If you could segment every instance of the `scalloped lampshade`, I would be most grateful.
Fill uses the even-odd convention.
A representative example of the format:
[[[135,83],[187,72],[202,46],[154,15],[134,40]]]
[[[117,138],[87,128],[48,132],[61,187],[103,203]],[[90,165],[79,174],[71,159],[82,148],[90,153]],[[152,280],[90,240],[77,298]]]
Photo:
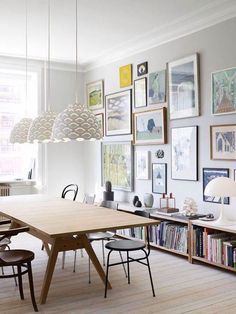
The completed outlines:
[[[63,111],[59,114],[55,120],[52,133],[52,139],[56,141],[66,141],[75,140],[79,141],[86,140],[98,140],[102,138],[101,129],[99,123],[96,118],[94,114],[83,105],[76,103],[69,106]]]
[[[33,120],[30,118],[23,118],[17,123],[16,123],[11,132],[10,137],[10,143],[14,144],[17,143],[21,144],[23,143],[27,143],[28,132],[30,127]]]

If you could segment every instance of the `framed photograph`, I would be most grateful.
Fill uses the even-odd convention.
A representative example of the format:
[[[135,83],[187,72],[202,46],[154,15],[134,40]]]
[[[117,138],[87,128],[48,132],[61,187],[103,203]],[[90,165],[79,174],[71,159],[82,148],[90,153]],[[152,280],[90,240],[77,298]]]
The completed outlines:
[[[105,107],[106,121],[105,125],[106,129],[106,136],[115,135],[131,134],[131,97],[131,90],[126,90],[120,92],[114,93],[106,96]]]
[[[107,180],[111,181],[113,189],[121,190],[126,191],[133,191],[133,148],[130,142],[103,142],[101,150],[102,154],[102,159],[101,157],[102,165],[102,184],[103,186]]]
[[[132,85],[132,64],[128,64],[128,65],[123,66],[119,68],[120,82],[120,86],[121,88],[126,87]]]
[[[136,179],[141,179],[148,180],[149,178],[149,161],[150,155],[149,151],[136,151]]]
[[[164,194],[162,193],[166,194],[167,192],[167,164],[165,163],[153,163],[152,166],[152,191],[153,193]]]
[[[166,101],[166,72],[167,71],[164,70],[155,72],[149,74],[149,104],[155,104],[162,103]]]
[[[203,201],[208,202],[217,203],[221,203],[221,198],[219,197],[205,196],[204,193],[206,187],[209,182],[213,179],[217,177],[229,177],[229,169],[227,168],[203,168]],[[224,199],[224,204],[229,204],[229,198],[227,197],[225,198]]]
[[[170,120],[191,117],[199,115],[199,61],[198,63],[199,58],[198,54],[195,54],[176,61],[170,62],[168,65],[169,95]]]
[[[211,83],[212,89],[212,114],[218,115],[223,114],[225,114],[236,113],[236,68],[231,68],[212,73],[212,79]]]
[[[137,65],[137,75],[138,77],[144,75],[148,73],[148,62],[144,62],[142,63]]]
[[[171,137],[171,144],[172,142],[171,148],[172,152],[171,157],[171,161],[172,179],[184,180],[197,181],[198,179],[198,126],[191,126],[189,127],[184,127],[172,128]]]
[[[160,109],[147,111],[136,113],[134,115],[134,143],[143,145],[152,144],[165,144],[167,140],[166,116],[166,108],[162,108]]]
[[[99,81],[92,82],[87,84],[87,105],[90,110],[94,110],[101,109],[104,107],[104,84],[103,80],[97,80]]]
[[[145,76],[144,78],[138,79],[134,81],[134,107],[137,108],[143,107],[147,106],[147,79]]]
[[[236,124],[232,125],[214,125],[210,126],[210,132],[211,152],[211,159],[228,160],[236,160]]]
[[[104,137],[104,117],[103,113],[99,113],[101,114],[97,114],[95,115],[99,123],[101,130],[102,137]]]

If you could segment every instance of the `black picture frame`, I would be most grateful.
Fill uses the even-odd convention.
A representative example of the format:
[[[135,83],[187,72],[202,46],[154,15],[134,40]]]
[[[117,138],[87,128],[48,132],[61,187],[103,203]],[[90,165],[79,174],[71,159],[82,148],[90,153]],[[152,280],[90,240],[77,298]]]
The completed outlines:
[[[138,77],[144,75],[148,73],[148,62],[146,61],[147,62],[143,62],[137,65],[137,75]]]
[[[147,78],[145,77],[142,78],[134,80],[134,108],[139,108],[146,107],[147,105]]]
[[[167,164],[165,163],[152,163],[152,193],[161,194],[166,194],[167,192]]]

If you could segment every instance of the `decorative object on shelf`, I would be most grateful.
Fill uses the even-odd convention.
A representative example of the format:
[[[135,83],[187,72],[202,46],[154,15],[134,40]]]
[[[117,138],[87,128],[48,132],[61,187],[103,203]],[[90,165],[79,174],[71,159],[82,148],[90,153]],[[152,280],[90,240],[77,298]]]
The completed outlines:
[[[211,151],[211,159],[228,160],[236,160],[236,124],[232,124],[234,125],[214,125],[210,126],[210,131]]]
[[[104,84],[103,80],[99,80],[97,81],[88,83],[86,87],[87,87],[87,103],[88,109],[94,110],[101,109],[104,107]]]
[[[107,180],[111,181],[114,189],[122,190],[127,191],[133,191],[133,148],[130,142],[103,142],[101,152],[102,150],[102,159],[101,157],[102,165],[102,184],[104,185]]]
[[[172,175],[172,179],[184,180],[197,181],[198,179],[198,126],[191,126],[189,127],[184,127],[172,128],[171,132],[172,144],[172,153],[171,158],[172,162],[171,165]]]
[[[222,70],[215,72],[212,73],[212,81],[211,79],[212,85],[212,114],[218,115],[223,114],[225,114],[236,113],[236,68],[230,68],[228,69]]]
[[[170,119],[177,119],[191,117],[199,115],[199,55],[195,54],[176,61],[171,62],[168,64],[169,92],[169,97]]]
[[[164,194],[162,193],[166,194],[167,192],[167,164],[165,163],[153,163],[152,166],[152,191],[153,193]]]
[[[162,159],[163,157],[164,159],[164,151],[161,149],[160,149],[156,151],[155,154],[156,158]]]
[[[186,215],[192,215],[197,213],[197,205],[194,199],[190,197],[187,197],[184,201],[184,203],[183,208],[181,212],[185,214]]]
[[[172,213],[180,211],[176,208],[175,198],[171,192],[168,197],[165,193],[163,193],[161,198],[160,199],[160,209],[158,211],[164,212],[167,213]]]
[[[134,80],[134,108],[146,107],[147,105],[147,78],[145,77],[140,79]]]
[[[147,180],[149,179],[149,168],[150,152],[145,150],[146,151],[136,151],[136,179],[140,179]]]
[[[131,134],[131,108],[132,100],[131,89],[119,92],[108,95],[106,95],[105,99],[105,104],[106,124],[105,122],[106,134],[107,136],[116,135]]]
[[[226,177],[218,177],[213,179],[209,182],[205,188],[204,193],[204,195],[212,197],[216,197],[220,198],[221,202],[221,204],[220,215],[218,219],[214,221],[214,224],[220,224],[218,225],[228,224],[229,222],[227,218],[225,217],[224,212],[224,201],[223,201],[225,197],[235,197],[236,195],[236,183],[233,179]]]
[[[142,63],[137,65],[137,76],[141,76],[147,74],[148,72],[148,62],[144,62]]]
[[[100,114],[96,114],[95,116],[97,120],[100,127],[100,129],[102,137],[104,137],[104,114],[102,113],[98,113]]]
[[[160,109],[152,110],[136,113],[134,115],[134,140],[135,144],[141,144],[145,145],[152,144],[165,144],[167,140],[167,136],[166,115],[166,108],[162,108]]]
[[[136,194],[133,199],[133,206],[138,207],[142,207],[142,205],[141,201],[140,201],[138,196]]]
[[[120,82],[120,86],[121,88],[130,86],[131,84],[132,86],[132,64],[128,64],[128,65],[123,66],[119,68]]]
[[[145,193],[144,196],[144,206],[147,208],[151,208],[153,205],[154,199],[152,194],[150,193]]]
[[[103,191],[103,201],[114,201],[114,192],[112,190],[112,185],[111,181],[106,181],[105,184],[105,191]]]
[[[164,103],[166,100],[166,70],[164,70],[155,72],[149,74],[149,104],[153,104]]]
[[[221,197],[217,195],[208,195],[204,192],[206,188],[210,181],[218,177],[229,177],[229,169],[227,168],[203,168],[203,201],[208,202],[217,203],[221,203]],[[229,197],[224,197],[224,204],[229,204]],[[226,196],[228,195],[224,195],[222,196]]]

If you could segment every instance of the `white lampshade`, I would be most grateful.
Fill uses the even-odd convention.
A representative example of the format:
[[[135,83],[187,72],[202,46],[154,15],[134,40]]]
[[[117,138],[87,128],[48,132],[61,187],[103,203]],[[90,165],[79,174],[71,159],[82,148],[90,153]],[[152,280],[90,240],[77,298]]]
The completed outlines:
[[[23,118],[17,123],[16,123],[11,132],[10,137],[10,143],[15,144],[13,143],[18,143],[22,144],[23,143],[27,143],[28,132],[30,127],[33,120],[30,118]]]
[[[98,121],[93,113],[82,105],[80,104],[76,103],[69,106],[63,111],[59,114],[55,120],[52,133],[52,139],[55,141],[66,141],[75,140],[79,141],[86,140],[97,140],[102,138],[101,129]]]
[[[226,177],[217,177],[209,182],[206,187],[204,193],[204,195],[208,196],[227,197],[231,197],[236,196],[236,182],[230,178]]]
[[[50,111],[46,111],[38,117],[34,119],[29,130],[28,137],[28,142],[33,143],[47,143],[51,141],[52,130],[55,119],[57,115],[55,112]]]

